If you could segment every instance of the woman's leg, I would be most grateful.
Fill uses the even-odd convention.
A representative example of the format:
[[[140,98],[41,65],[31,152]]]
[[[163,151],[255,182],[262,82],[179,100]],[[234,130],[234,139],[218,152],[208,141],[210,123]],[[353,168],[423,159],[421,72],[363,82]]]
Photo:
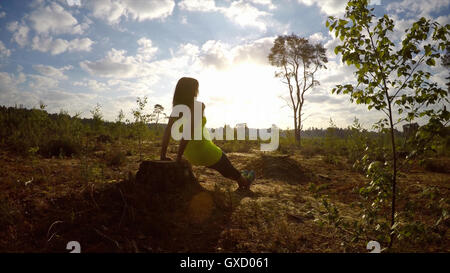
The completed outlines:
[[[222,152],[222,155],[219,161],[211,166],[208,166],[208,167],[216,170],[220,173],[225,177],[234,180],[238,183],[240,188],[249,188],[251,182],[250,182],[245,178],[241,175],[241,174],[232,164],[224,152]]]

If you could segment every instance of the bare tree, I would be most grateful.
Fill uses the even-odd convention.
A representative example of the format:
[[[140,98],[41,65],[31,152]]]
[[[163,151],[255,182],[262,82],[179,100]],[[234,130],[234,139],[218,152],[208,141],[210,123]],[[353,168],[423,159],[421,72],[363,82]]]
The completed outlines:
[[[163,116],[162,119],[166,119],[167,117],[167,116],[164,112],[164,108],[163,106],[159,104],[155,104],[154,107],[153,111],[151,115],[152,120],[154,120],[157,127],[159,120],[160,122],[161,116]]]
[[[293,110],[294,116],[294,129],[296,142],[300,145],[301,141],[302,115],[302,111],[305,100],[304,94],[320,83],[313,77],[320,68],[327,68],[324,64],[328,62],[325,49],[320,43],[316,44],[310,43],[308,39],[300,37],[294,34],[288,35],[279,36],[275,39],[274,44],[268,57],[270,64],[281,69],[275,73],[275,77],[281,78],[283,83],[287,85],[289,89],[289,94],[288,105]]]

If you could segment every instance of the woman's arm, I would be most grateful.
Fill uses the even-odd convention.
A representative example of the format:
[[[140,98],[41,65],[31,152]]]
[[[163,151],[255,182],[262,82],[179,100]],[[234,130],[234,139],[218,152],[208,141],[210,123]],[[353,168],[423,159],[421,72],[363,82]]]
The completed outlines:
[[[175,121],[175,119],[174,117],[170,117],[167,125],[165,129],[164,135],[162,141],[160,159],[163,160],[167,160],[166,154],[167,152],[167,148],[170,141],[171,131],[172,126]]]

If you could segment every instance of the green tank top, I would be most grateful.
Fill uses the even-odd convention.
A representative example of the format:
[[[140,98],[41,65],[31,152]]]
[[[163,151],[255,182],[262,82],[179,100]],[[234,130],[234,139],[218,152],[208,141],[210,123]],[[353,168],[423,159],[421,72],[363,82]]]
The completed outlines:
[[[213,143],[210,139],[211,139],[207,130],[203,130],[206,123],[206,117],[203,116],[202,121],[202,128],[203,136],[202,140],[189,140],[184,151],[184,155],[187,160],[193,165],[207,166],[211,166],[219,161],[222,155],[222,150]]]

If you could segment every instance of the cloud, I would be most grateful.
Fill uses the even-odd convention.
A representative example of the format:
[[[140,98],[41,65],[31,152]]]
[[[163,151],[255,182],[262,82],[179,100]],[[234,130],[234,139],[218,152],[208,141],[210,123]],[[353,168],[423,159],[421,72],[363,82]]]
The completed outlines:
[[[87,1],[87,6],[91,9],[93,17],[104,19],[109,23],[116,23],[120,22],[120,17],[125,14],[125,8],[122,4],[121,2],[108,0],[98,0],[96,1]]]
[[[83,117],[91,117],[89,111],[96,102],[93,100],[98,97],[97,94],[77,93],[68,92],[68,91],[57,88],[55,89],[40,89],[35,92],[37,97],[48,105],[47,110],[49,112],[57,112],[61,109],[63,109],[73,113],[80,112],[85,113]],[[37,99],[35,103],[38,103]]]
[[[437,22],[441,25],[445,25],[450,23],[450,15],[445,15],[447,16],[440,16],[436,18],[436,22]]]
[[[79,63],[81,67],[92,75],[104,77],[125,78],[134,78],[145,75],[149,73],[148,61],[155,55],[157,48],[152,45],[152,40],[145,38],[140,38],[137,42],[139,47],[135,56],[127,56],[127,50],[118,50],[114,48],[111,49],[104,58],[96,61],[85,61]]]
[[[59,86],[59,81],[56,79],[45,76],[33,74],[31,74],[27,76],[30,80],[28,83],[29,87],[35,90],[44,89],[53,89]]]
[[[400,2],[393,2],[388,4],[385,11],[392,12],[397,14],[404,13],[408,17],[432,17],[431,13],[435,12],[439,12],[439,11],[449,7],[450,3],[448,0],[423,0],[419,1],[413,0],[404,0]]]
[[[218,69],[223,69],[227,68],[230,64],[229,50],[226,48],[229,46],[219,41],[210,40],[205,42],[201,48],[201,53],[199,56],[200,60],[205,67],[211,67],[209,66],[215,67]]]
[[[33,69],[37,71],[40,74],[44,76],[59,80],[64,80],[68,79],[67,75],[64,74],[64,70],[65,71],[71,70],[74,67],[70,65],[59,68],[56,68],[52,66],[44,65],[41,64],[37,65],[33,65]]]
[[[344,98],[344,96],[333,96],[330,94],[323,94],[315,92],[313,93],[309,93],[305,94],[305,99],[306,103],[313,103],[322,104],[326,103],[333,104],[341,104],[346,101],[348,100],[348,98]]]
[[[11,55],[11,51],[7,48],[6,47],[2,41],[0,41],[0,57],[9,57]]]
[[[178,5],[180,8],[188,11],[194,11],[207,12],[218,11],[219,9],[220,8],[216,7],[215,2],[214,0],[184,0],[180,2],[179,1]]]
[[[15,21],[8,24],[7,29],[11,32],[13,32],[12,41],[16,42],[20,47],[23,47],[28,44],[28,37],[29,29],[23,22],[19,23],[18,21]]]
[[[261,64],[265,65],[268,64],[268,56],[270,53],[270,49],[272,48],[275,37],[268,37],[259,39],[249,43],[242,45],[233,48],[233,56],[234,54],[233,63],[253,62],[251,63]]]
[[[81,1],[79,0],[66,0],[67,4],[70,6],[81,6]]]
[[[147,61],[154,57],[154,56],[158,49],[152,45],[152,41],[151,40],[144,37],[138,40],[137,43],[139,45],[137,57],[144,61]]]
[[[48,104],[47,110],[50,112],[55,112],[63,109],[74,112],[79,111],[86,111],[92,108],[89,106],[96,103],[92,101],[98,96],[95,94],[72,93],[58,88],[59,80],[43,75],[30,74],[26,75],[21,72],[14,74],[15,73],[0,72],[0,100],[4,106],[12,106],[21,104],[28,108],[38,106],[40,100]],[[46,74],[51,75],[56,68],[40,67],[37,69]],[[56,70],[68,70],[70,67],[63,67]],[[20,86],[27,81],[27,86]]]
[[[137,60],[133,57],[125,56],[126,52],[125,50],[119,50],[112,48],[107,54],[104,58],[96,61],[84,61],[80,63],[80,66],[87,71],[92,75],[104,77],[108,77],[131,78],[137,76],[138,68],[138,64]]]
[[[230,68],[234,65],[247,63],[248,64],[253,64],[268,65],[267,57],[273,44],[275,37],[265,37],[260,39],[249,41],[243,44],[233,46],[224,42],[215,40],[209,40],[199,47],[190,43],[181,45],[177,53],[178,56],[183,56],[190,59],[192,63],[199,66],[199,69],[212,68],[219,70],[225,70]]]
[[[60,5],[54,2],[47,6],[41,6],[30,13],[27,17],[31,24],[30,23],[31,28],[35,30],[39,34],[82,34],[87,27],[88,27],[88,23],[79,24],[76,18],[73,17],[72,14],[67,11]]]
[[[2,18],[6,16],[6,12],[2,11],[1,13],[0,11],[0,18]]]
[[[8,24],[7,29],[11,32],[13,32],[12,41],[16,42],[20,47],[24,47],[30,45],[33,50],[37,50],[43,52],[49,52],[53,55],[57,55],[67,51],[69,52],[80,51],[90,51],[91,47],[94,43],[90,38],[77,38],[70,40],[59,38],[55,38],[54,35],[69,34],[82,34],[89,26],[93,22],[88,18],[84,16],[84,22],[80,24],[77,19],[73,17],[71,13],[66,10],[62,6],[55,2],[46,5],[46,1],[33,1],[30,5],[33,9],[32,13],[24,15],[20,23],[15,21]],[[30,44],[28,39],[29,33],[33,30],[35,34]]]
[[[256,27],[264,31],[266,30],[266,24],[263,18],[270,15],[268,12],[261,11],[249,4],[242,1],[234,1],[229,8],[223,9],[222,8],[222,12],[230,19],[234,22],[242,26],[251,26]]]
[[[122,0],[128,12],[128,15],[133,19],[141,22],[142,21],[155,19],[160,18],[164,18],[172,14],[175,4],[175,2],[171,0],[149,0],[145,1],[129,0]]]
[[[259,5],[265,6],[269,8],[270,9],[275,9],[276,7],[272,2],[271,0],[248,0],[254,4]]]
[[[20,72],[15,74],[14,73],[0,72],[0,101],[6,106],[23,105],[28,108],[37,107],[40,101],[44,101],[48,105],[47,110],[50,112],[56,112],[60,109],[64,109],[72,112],[83,111],[88,112],[96,102],[92,101],[98,96],[95,94],[77,93],[73,93],[60,89],[58,84],[60,80],[41,75],[30,74],[26,75]],[[51,75],[55,69],[40,66],[38,69],[45,74]],[[68,70],[70,67],[63,67],[56,70]],[[27,81],[28,86],[20,86]]]
[[[53,55],[57,55],[63,53],[67,51],[69,52],[80,51],[91,51],[91,46],[95,43],[91,39],[87,38],[81,38],[83,39],[76,38],[69,41],[61,38],[54,39],[50,37],[35,36],[32,40],[32,49],[37,50],[43,52],[49,52]]]
[[[189,43],[185,44],[181,44],[177,52],[178,55],[189,56],[197,56],[200,51],[199,47],[193,44]]]
[[[259,10],[259,9],[248,3],[243,0],[233,1],[229,7],[220,7],[216,6],[214,1],[210,0],[203,1],[199,0],[183,0],[178,4],[180,8],[188,11],[209,12],[219,12],[235,23],[243,27],[255,27],[263,31],[267,30],[267,19],[271,14],[267,12]],[[258,2],[268,2],[266,1],[255,1]]]
[[[95,1],[86,1],[87,6],[91,9],[93,16],[99,18],[106,20],[109,24],[115,24],[120,22],[122,16],[141,22],[141,21],[166,18],[168,16],[172,14],[175,4],[174,0],[149,0],[145,1],[133,0],[97,0]]]
[[[324,33],[318,32],[316,33],[315,33],[309,36],[309,41],[312,43],[317,44],[315,43],[320,43],[326,40],[326,37],[322,34]]]
[[[348,1],[346,0],[297,0],[299,4],[300,3],[309,6],[313,5],[317,5],[320,8],[321,12],[326,14],[327,15],[331,15],[335,16],[339,15],[343,15],[346,5]]]
[[[26,106],[31,106],[36,100],[37,102],[37,97],[35,93],[29,92],[25,92],[19,89],[19,84],[25,82],[26,76],[22,73],[15,75],[11,73],[4,72],[0,72],[0,100],[3,105],[8,105],[12,106],[16,104],[22,104]]]
[[[85,79],[84,81],[80,82],[74,82],[73,85],[76,86],[86,87],[93,91],[98,92],[105,91],[110,89],[108,85],[108,84],[91,79]]]
[[[0,93],[5,93],[10,89],[14,90],[17,89],[17,85],[21,84],[22,83],[26,80],[26,76],[22,73],[21,74],[20,72],[18,76],[5,72],[0,72]]]
[[[118,90],[122,92],[123,93],[130,95],[135,95],[134,98],[135,100],[137,96],[146,95],[150,93],[152,93],[152,85],[153,85],[155,81],[150,79],[143,79],[141,78],[140,80],[136,80],[132,81],[119,79],[112,79],[107,82],[109,88],[113,88],[114,90]]]

